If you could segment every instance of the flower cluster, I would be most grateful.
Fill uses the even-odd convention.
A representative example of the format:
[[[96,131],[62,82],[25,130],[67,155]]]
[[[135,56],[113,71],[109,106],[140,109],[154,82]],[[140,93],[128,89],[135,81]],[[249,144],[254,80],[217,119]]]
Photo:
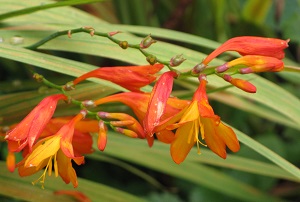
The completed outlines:
[[[107,135],[109,128],[117,132],[132,138],[146,139],[149,146],[153,145],[155,139],[170,145],[171,156],[175,163],[179,164],[183,162],[192,148],[196,144],[200,154],[200,146],[206,146],[217,155],[225,159],[227,147],[233,152],[237,152],[240,148],[239,142],[234,131],[222,122],[209,103],[206,91],[208,74],[215,74],[221,77],[226,81],[243,90],[252,93],[256,92],[256,87],[248,81],[231,77],[235,74],[244,74],[269,71],[274,72],[280,71],[285,67],[281,60],[285,56],[283,51],[288,45],[288,41],[268,38],[244,36],[230,39],[210,54],[201,62],[184,75],[198,77],[199,85],[195,91],[191,100],[184,100],[171,96],[174,79],[181,79],[181,74],[172,68],[182,63],[185,59],[180,55],[172,58],[168,66],[170,70],[160,74],[164,64],[157,64],[140,66],[110,67],[99,68],[85,74],[66,84],[62,89],[63,94],[51,95],[42,100],[19,124],[12,126],[5,136],[9,151],[7,159],[7,164],[10,171],[18,168],[20,176],[28,176],[44,169],[42,176],[36,182],[44,184],[46,173],[50,175],[54,169],[55,176],[59,176],[67,183],[72,183],[75,188],[78,184],[75,170],[72,166],[72,160],[78,165],[84,164],[84,154],[88,154],[94,151],[92,147],[92,133],[97,134],[97,146],[100,151],[104,151],[108,140]],[[81,82],[92,77],[108,80],[130,91],[110,95],[97,100],[80,102],[81,110],[77,115],[69,117],[53,117],[57,104],[61,100],[72,102],[64,91],[72,89]],[[120,102],[132,109],[135,117],[122,112],[90,111],[90,106],[97,106],[113,102]],[[208,66],[215,57],[226,51],[236,51],[243,56],[219,66]],[[143,49],[149,47],[153,42],[150,36],[140,43]],[[14,153],[22,151],[24,159],[15,165]],[[155,81],[153,89],[150,93],[143,92],[141,88]]]

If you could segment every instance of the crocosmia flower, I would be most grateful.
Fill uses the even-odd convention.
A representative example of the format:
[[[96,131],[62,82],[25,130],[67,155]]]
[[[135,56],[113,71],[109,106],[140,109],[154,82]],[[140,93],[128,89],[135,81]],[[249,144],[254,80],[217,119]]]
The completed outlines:
[[[29,150],[31,150],[32,146],[36,141],[41,134],[44,129],[51,118],[52,117],[57,105],[58,100],[65,100],[68,98],[62,94],[58,94],[56,95],[52,95],[45,98],[17,125],[13,130],[9,131],[5,137],[6,140],[8,141],[9,151],[14,152],[19,152],[27,145],[29,146]]]
[[[228,40],[206,57],[202,62],[202,64],[206,65],[213,59],[222,53],[228,51],[235,51],[244,56],[245,55],[258,55],[265,56],[274,57],[278,59],[283,59],[285,55],[283,50],[288,47],[289,38],[288,40],[283,40],[274,38],[270,38],[250,36],[242,36],[240,37],[235,37]]]
[[[74,160],[75,163],[79,165],[84,162],[84,156],[75,156],[72,141],[74,133],[75,124],[86,116],[86,111],[82,111],[65,125],[54,135],[45,138],[36,143],[33,147],[32,153],[27,154],[27,156],[16,166],[19,167],[19,172],[20,176],[26,176],[31,175],[35,173],[44,168],[46,168],[42,175],[37,181],[33,182],[34,184],[38,181],[42,184],[42,188],[45,181],[46,171],[50,176],[52,172],[52,168],[54,168],[55,176],[60,175],[67,184],[71,182],[75,188],[78,185],[76,173],[72,166],[71,160]]]
[[[155,65],[136,66],[132,66],[110,67],[105,67],[96,69],[85,74],[79,77],[73,81],[73,84],[76,85],[82,81],[92,77],[94,77],[110,81],[123,87],[131,91],[135,91],[139,92],[141,87],[145,86],[151,83],[155,80],[157,76],[156,73],[157,73],[162,69],[164,65],[160,64],[153,64]]]
[[[204,140],[207,145],[211,150],[222,158],[226,158],[226,145],[231,150],[235,152],[240,149],[239,143],[233,130],[221,122],[219,116],[215,115],[210,105],[209,105],[206,93],[206,80],[202,78],[199,87],[195,93],[191,103],[179,113],[160,123],[154,130],[156,132],[167,130],[171,131],[176,130],[174,139],[171,143],[171,155],[174,161],[178,164],[184,160],[194,144],[197,144],[199,154],[200,152],[200,145],[206,145],[200,140]]]

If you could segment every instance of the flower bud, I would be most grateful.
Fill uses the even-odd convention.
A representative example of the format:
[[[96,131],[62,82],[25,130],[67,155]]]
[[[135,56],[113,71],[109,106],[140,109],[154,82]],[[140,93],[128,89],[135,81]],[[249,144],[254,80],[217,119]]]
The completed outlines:
[[[115,128],[116,131],[129,137],[136,138],[138,137],[137,133],[131,130],[118,127]]]
[[[144,49],[150,47],[151,45],[152,44],[158,42],[156,40],[152,40],[154,39],[150,36],[152,35],[150,34],[142,40],[140,44],[140,48]]]
[[[229,68],[228,64],[226,63],[222,65],[217,67],[215,70],[217,73],[221,73],[227,71]]]
[[[256,87],[252,84],[249,82],[245,80],[234,78],[233,78],[229,75],[225,74],[223,77],[224,80],[230,83],[238,88],[239,88],[244,91],[250,93],[256,93]]]
[[[132,120],[125,120],[123,121],[110,121],[110,123],[112,126],[119,127],[129,126],[134,124],[135,122]]]
[[[129,45],[127,41],[121,41],[120,40],[119,45],[122,49],[127,49]]]
[[[86,107],[87,108],[91,108],[96,106],[94,102],[95,101],[89,100],[84,101],[82,102],[82,106]]]
[[[153,65],[157,62],[157,58],[153,55],[148,55],[146,58],[146,59],[149,63],[149,64]]]
[[[183,58],[183,54],[179,54],[181,55],[177,55],[171,58],[170,62],[170,66],[174,67],[177,66],[178,66],[187,59]]]
[[[203,71],[206,67],[206,65],[202,63],[201,63],[197,64],[197,65],[193,67],[192,72],[194,74],[198,74]]]
[[[104,121],[100,120],[99,123],[99,128],[98,137],[97,144],[98,148],[100,151],[104,151],[105,148],[107,143],[107,128],[105,124],[104,125]]]
[[[63,86],[63,90],[68,91],[74,90],[75,89],[73,81],[71,81],[67,83]]]
[[[109,36],[113,36],[119,33],[121,33],[121,31],[112,31],[114,32],[109,32],[108,34]]]

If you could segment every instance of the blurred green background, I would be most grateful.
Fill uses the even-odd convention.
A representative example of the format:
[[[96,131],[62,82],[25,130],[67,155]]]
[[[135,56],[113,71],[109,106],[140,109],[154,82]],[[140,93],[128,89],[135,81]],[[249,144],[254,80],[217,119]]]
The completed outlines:
[[[77,5],[76,8],[116,25],[133,25],[171,29],[209,39],[221,43],[232,37],[244,35],[250,35],[290,39],[289,47],[286,53],[287,57],[286,64],[299,66],[300,56],[300,0],[292,0],[195,0],[109,0],[91,4]],[[119,158],[112,153],[103,156],[96,154],[86,157],[86,165],[75,168],[79,177],[127,192],[147,201],[159,202],[170,201],[182,201],[196,202],[201,201],[236,201],[247,200],[228,194],[219,192],[208,186],[204,186],[195,182],[168,174],[168,165],[166,165],[166,172],[162,172],[148,165],[144,165],[129,159]],[[299,130],[272,121],[252,113],[243,111],[215,100],[210,101],[216,113],[226,122],[267,147],[298,167],[300,166],[300,137]],[[241,182],[256,188],[271,197],[269,200],[300,201],[300,187],[298,182],[240,171],[212,164],[211,168],[236,179]],[[31,75],[27,67],[33,68],[30,65],[8,59],[0,58],[0,94],[4,100],[6,95],[28,91],[43,90],[40,85],[31,79]],[[84,55],[80,53],[49,49],[40,52],[97,66],[108,66],[128,64],[128,61],[90,55]],[[260,75],[273,82],[289,92],[299,98],[300,94],[299,89],[300,80],[295,76],[288,73],[264,73]],[[162,37],[154,37],[159,41],[163,41],[207,54],[211,52],[210,48],[180,41],[176,41]],[[69,81],[71,77],[56,72],[43,69],[36,69],[50,80],[54,78],[56,83],[63,83]],[[241,151],[233,155],[239,157],[243,157],[269,163],[265,158],[242,145]],[[3,141],[0,146],[1,159],[6,160],[6,145]],[[22,200],[12,198],[2,193],[1,201]],[[186,88],[178,84],[174,88],[180,92]],[[227,60],[233,57],[232,55],[222,55],[221,59]],[[121,144],[117,144],[115,150],[121,151],[127,147],[119,148]],[[1,29],[6,30],[6,22],[0,23]],[[217,176],[215,183],[222,183]],[[155,147],[148,150],[155,153]],[[201,179],[202,172],[196,172]],[[1,126],[10,122],[0,122]],[[6,185],[0,184],[0,190]],[[182,173],[190,171],[182,169]],[[7,12],[0,8],[1,13]],[[227,187],[225,183],[220,186]],[[254,196],[253,201],[258,201]],[[53,22],[54,25],[61,22]],[[116,106],[110,106],[114,110]],[[18,121],[21,117],[12,121]],[[135,147],[134,142],[130,146]],[[98,201],[102,201],[100,197]]]

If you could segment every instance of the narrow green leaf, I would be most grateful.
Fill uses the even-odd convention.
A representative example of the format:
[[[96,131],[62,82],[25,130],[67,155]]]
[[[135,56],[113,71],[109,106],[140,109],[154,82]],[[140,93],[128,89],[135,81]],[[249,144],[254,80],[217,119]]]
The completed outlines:
[[[280,167],[290,173],[294,176],[295,176],[296,180],[300,181],[300,169],[283,158],[274,152],[258,142],[254,140],[248,136],[241,132],[236,130],[236,133],[240,142],[241,142],[268,159],[273,162]]]
[[[54,1],[44,1],[40,3],[40,5],[35,6],[9,12],[5,13],[0,15],[0,21],[5,20],[3,19],[11,18],[17,16],[33,13],[34,12],[43,10],[57,7],[70,6],[85,4],[99,2],[104,0],[64,0],[66,1],[62,1],[54,3],[52,2]]]
[[[78,179],[79,186],[75,190],[72,185],[66,185],[62,179],[51,176],[46,177],[45,185],[45,189],[42,189],[38,184],[33,186],[31,182],[39,178],[41,172],[38,173],[32,176],[22,178],[16,173],[11,173],[7,170],[4,162],[0,162],[0,184],[6,186],[1,186],[0,193],[2,195],[17,199],[29,201],[41,201],[46,202],[61,201],[70,202],[75,200],[72,197],[64,195],[55,195],[54,191],[65,190],[79,191],[86,195],[92,201],[122,202],[126,202],[130,201],[137,202],[143,202],[144,200],[135,196],[129,194],[102,184],[93,182],[83,179]]]
[[[184,179],[199,185],[205,186],[209,188],[244,201],[256,201],[265,200],[268,198],[271,200],[276,200],[270,196],[264,194],[258,190],[235,179],[230,177],[227,175],[212,168],[210,168],[194,161],[191,161],[193,154],[195,155],[198,153],[194,150],[191,152],[186,161],[179,165],[175,164],[171,159],[169,152],[169,146],[155,141],[154,147],[149,149],[145,141],[133,139],[119,135],[121,134],[109,134],[107,147],[105,153],[124,160],[136,163],[155,170],[180,178]],[[202,156],[197,156],[198,158],[202,158]],[[101,155],[103,153],[95,153]]]

